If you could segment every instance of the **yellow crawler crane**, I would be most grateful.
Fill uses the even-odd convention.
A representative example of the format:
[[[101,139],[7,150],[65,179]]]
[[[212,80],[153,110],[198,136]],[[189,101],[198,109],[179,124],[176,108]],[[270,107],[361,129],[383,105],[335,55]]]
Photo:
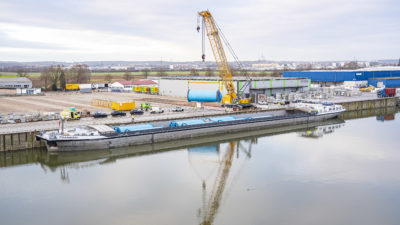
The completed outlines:
[[[203,61],[205,60],[204,47],[204,40],[205,32],[204,27],[205,27],[207,34],[216,62],[222,82],[228,93],[222,98],[222,102],[224,105],[239,106],[250,103],[251,99],[242,97],[242,90],[239,91],[239,97],[236,93],[232,76],[231,70],[229,66],[227,58],[222,44],[221,38],[219,34],[220,30],[215,21],[213,17],[209,11],[203,11],[198,13],[202,18],[202,23],[203,27],[202,32],[203,52],[202,57]],[[223,38],[225,42],[230,49],[234,58],[238,61],[236,54],[232,50],[221,32]],[[200,26],[198,26],[196,30],[200,31]],[[244,87],[248,85],[248,81]]]

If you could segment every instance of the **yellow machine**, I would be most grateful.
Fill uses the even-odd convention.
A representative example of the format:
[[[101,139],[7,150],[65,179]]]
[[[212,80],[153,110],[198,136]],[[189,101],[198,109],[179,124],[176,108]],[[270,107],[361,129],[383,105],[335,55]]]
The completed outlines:
[[[70,109],[66,110],[65,110],[60,113],[61,118],[71,120],[79,120],[81,117],[80,113],[74,111]]]
[[[227,91],[227,95],[222,98],[222,103],[225,105],[236,105],[238,106],[252,102],[250,98],[243,98],[241,89],[237,95],[236,93],[232,76],[231,70],[229,66],[225,52],[221,41],[220,32],[222,37],[229,48],[234,58],[238,61],[236,54],[234,53],[226,39],[217,25],[209,11],[203,11],[198,13],[202,18],[202,23],[203,27],[202,31],[203,43],[203,52],[202,57],[203,61],[205,60],[204,47],[204,43],[205,29],[207,34],[216,62],[222,82]],[[200,26],[198,26],[196,30],[200,31]],[[246,84],[242,89],[247,86],[249,82],[246,82]],[[250,81],[249,77],[247,81]]]
[[[374,90],[376,88],[372,86],[370,86],[366,88],[361,88],[360,91],[365,92],[370,92]]]

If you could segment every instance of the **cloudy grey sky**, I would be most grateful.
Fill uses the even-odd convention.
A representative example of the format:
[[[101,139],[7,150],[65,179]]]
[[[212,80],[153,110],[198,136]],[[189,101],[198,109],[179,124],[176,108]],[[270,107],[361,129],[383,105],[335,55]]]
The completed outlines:
[[[400,0],[235,0],[206,0],[200,1],[178,0],[147,0],[143,1],[133,0],[58,0],[1,0],[0,5],[0,60],[33,61],[51,60],[64,61],[105,60],[159,60],[188,61],[201,59],[201,35],[196,32],[197,20],[197,12],[205,9],[209,9],[237,54],[241,60],[257,60],[263,57],[269,60],[342,60],[351,59],[366,60],[400,58]],[[207,60],[213,59],[207,42]]]

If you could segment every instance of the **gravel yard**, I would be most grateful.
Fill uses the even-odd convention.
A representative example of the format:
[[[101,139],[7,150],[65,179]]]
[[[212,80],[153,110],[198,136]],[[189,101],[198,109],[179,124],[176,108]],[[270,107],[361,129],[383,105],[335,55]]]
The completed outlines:
[[[87,110],[92,113],[97,112],[105,112],[109,114],[112,110],[107,108],[99,107],[90,105],[92,99],[105,99],[115,101],[135,101],[137,109],[141,103],[148,102],[153,106],[161,107],[165,112],[161,114],[151,114],[147,112],[143,115],[139,115],[135,116],[135,122],[141,122],[166,119],[171,120],[181,118],[209,115],[224,113],[224,109],[217,104],[207,104],[204,109],[195,110],[192,103],[188,103],[185,98],[177,97],[130,93],[98,92],[87,94],[83,94],[75,92],[49,92],[41,96],[26,96],[0,97],[0,112],[3,116],[12,113],[32,113],[59,112],[71,107],[75,107],[77,111]],[[0,133],[12,133],[33,131],[54,129],[58,129],[59,125],[59,120],[52,120],[48,121],[43,121],[24,123],[4,124],[0,124]],[[127,115],[122,117],[92,118],[83,118],[78,121],[68,121],[68,126],[73,127],[92,124],[107,124],[128,123],[132,121],[129,112]],[[171,111],[177,106],[184,108],[184,112],[175,112]]]

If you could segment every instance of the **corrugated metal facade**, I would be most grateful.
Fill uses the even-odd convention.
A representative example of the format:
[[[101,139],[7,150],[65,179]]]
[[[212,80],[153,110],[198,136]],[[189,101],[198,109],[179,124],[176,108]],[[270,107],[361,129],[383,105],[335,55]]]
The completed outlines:
[[[234,86],[236,91],[242,90],[244,95],[257,94],[262,94],[273,95],[276,93],[303,91],[310,89],[310,80],[303,78],[298,79],[286,78],[288,79],[278,78],[256,77],[252,79],[250,85],[245,86],[247,82],[243,79],[234,78]],[[160,95],[164,95],[186,97],[188,89],[197,90],[220,90],[223,96],[227,94],[227,92],[220,78],[217,77],[213,78],[208,77],[200,78],[202,77],[182,78],[174,78],[171,77],[167,78],[161,78],[159,82]]]
[[[378,82],[382,82],[382,84],[389,88],[399,88],[400,86],[400,77],[395,77],[391,78],[372,78],[368,79],[368,84],[373,86],[376,87],[378,86]]]
[[[367,80],[371,78],[395,77],[400,77],[400,70],[384,71],[359,71],[355,70],[353,71],[315,71],[283,72],[283,77],[288,78],[306,78],[311,79],[312,82],[335,82],[352,81]]]

